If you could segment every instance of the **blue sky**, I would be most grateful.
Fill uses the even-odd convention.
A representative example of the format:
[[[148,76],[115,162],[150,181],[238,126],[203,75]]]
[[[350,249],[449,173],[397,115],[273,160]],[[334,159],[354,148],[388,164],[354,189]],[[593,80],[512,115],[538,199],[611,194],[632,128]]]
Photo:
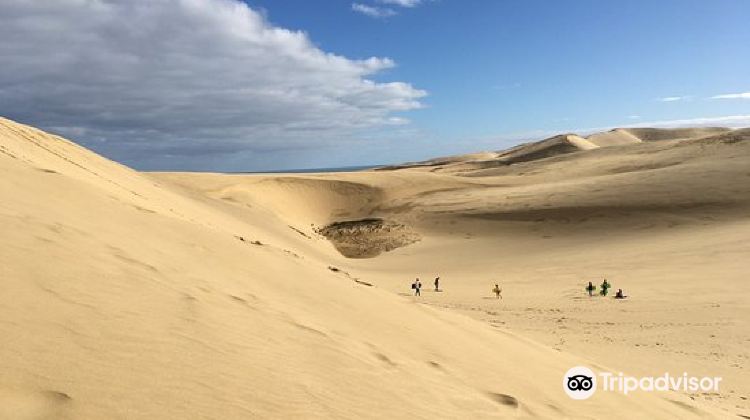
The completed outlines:
[[[152,13],[153,6],[116,11],[140,16],[144,28],[160,27],[159,31],[122,30],[117,44],[102,44],[118,63],[133,55],[146,57],[154,36],[165,46],[156,65],[134,67],[119,78],[150,79],[161,72],[162,61],[178,48],[191,75],[211,62],[232,62],[233,52],[252,48],[230,36],[255,37],[256,29],[285,31],[285,38],[235,65],[249,71],[216,75],[225,85],[206,87],[206,79],[180,81],[180,95],[166,91],[169,102],[154,108],[168,120],[185,122],[170,125],[128,106],[137,102],[147,106],[155,101],[135,98],[112,104],[114,81],[101,80],[102,95],[91,94],[89,101],[110,112],[93,117],[91,112],[69,115],[59,109],[40,110],[35,102],[12,108],[9,101],[19,98],[2,95],[3,80],[13,79],[14,86],[24,83],[70,84],[68,80],[58,80],[60,72],[20,81],[10,70],[0,71],[0,114],[57,131],[122,162],[144,169],[249,170],[388,163],[463,152],[501,148],[559,132],[591,130],[630,125],[750,125],[750,2],[739,0],[691,1],[497,0],[493,1],[423,0],[246,0],[245,16],[232,7],[240,0],[159,0],[180,13]],[[194,90],[197,98],[218,98],[216,105],[193,109],[173,106],[175,101]],[[188,34],[174,34],[165,29],[185,22],[206,36],[195,42]],[[101,12],[86,11],[68,0],[80,19],[97,19],[117,31]],[[60,12],[19,7],[18,16],[60,16]],[[276,104],[278,91],[288,92],[307,106],[291,111],[288,97]],[[231,131],[197,127],[189,132],[178,129],[201,119],[209,127],[232,126]],[[338,57],[325,63],[304,61],[318,53]],[[253,94],[223,98],[220,93],[232,88]],[[70,46],[71,61],[91,60]],[[0,49],[0,58],[13,59],[14,48]],[[124,38],[133,42],[126,54],[118,52]],[[192,46],[206,43],[201,49],[190,50],[179,45],[182,38]],[[47,44],[61,35],[53,33],[35,42]],[[273,87],[276,82],[282,87],[257,94],[260,86]],[[234,28],[231,34],[209,35],[227,27]],[[141,115],[130,118],[112,117],[120,112]],[[201,4],[201,20],[197,20],[195,4]],[[251,78],[263,72],[272,73],[257,81]],[[253,45],[263,44],[268,36],[260,36]],[[320,85],[330,90],[317,97]],[[296,82],[312,74],[309,83]],[[242,18],[255,22],[244,26]]]
[[[351,57],[388,56],[399,65],[381,78],[406,81],[429,92],[425,109],[408,113],[416,126],[446,137],[480,137],[539,130],[562,130],[633,123],[634,116],[653,121],[750,113],[750,101],[706,100],[717,94],[750,91],[750,1],[637,1],[613,2],[592,0],[560,1],[520,0],[498,1],[427,1],[414,8],[394,8],[399,15],[376,19],[351,11],[351,2],[334,0],[321,2],[305,0],[270,1],[250,0],[248,4],[265,9],[273,23],[306,31],[322,49]],[[656,98],[691,96],[680,101],[662,102]],[[375,6],[384,6],[375,2],[363,2]]]

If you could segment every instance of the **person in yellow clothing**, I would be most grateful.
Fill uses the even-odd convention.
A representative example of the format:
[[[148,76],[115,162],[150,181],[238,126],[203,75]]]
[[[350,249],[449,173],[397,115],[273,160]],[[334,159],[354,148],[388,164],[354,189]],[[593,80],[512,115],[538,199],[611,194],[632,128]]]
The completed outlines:
[[[502,299],[502,294],[501,296],[502,290],[497,283],[495,286],[492,290],[492,291],[496,296],[497,299]]]
[[[594,292],[596,289],[596,288],[592,283],[590,280],[587,287],[586,288],[587,293],[588,291],[589,296],[593,296]]]

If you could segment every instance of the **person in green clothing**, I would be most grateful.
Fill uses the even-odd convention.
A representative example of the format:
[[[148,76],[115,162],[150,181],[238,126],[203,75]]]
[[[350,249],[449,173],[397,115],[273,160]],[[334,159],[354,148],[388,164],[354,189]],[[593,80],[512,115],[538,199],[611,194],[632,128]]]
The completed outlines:
[[[605,278],[601,286],[601,292],[600,292],[602,296],[607,296],[608,290],[611,286]]]

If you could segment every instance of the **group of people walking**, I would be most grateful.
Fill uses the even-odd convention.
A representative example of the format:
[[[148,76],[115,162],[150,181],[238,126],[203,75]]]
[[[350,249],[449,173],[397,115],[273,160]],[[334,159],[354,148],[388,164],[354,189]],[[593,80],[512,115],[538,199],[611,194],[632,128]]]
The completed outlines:
[[[605,277],[600,287],[600,291],[599,294],[606,297],[610,288],[612,287]],[[593,297],[596,291],[596,288],[590,280],[586,286],[586,290],[591,298]],[[628,296],[625,296],[622,289],[618,289],[615,295],[615,299],[624,299]]]
[[[416,278],[414,282],[411,284],[411,288],[414,292],[414,296],[421,296],[422,283],[419,278]],[[609,289],[612,288],[611,284],[605,278],[600,286],[599,294],[606,297],[609,293]],[[590,297],[593,297],[597,288],[590,280],[585,289],[588,293]],[[491,291],[495,295],[496,299],[502,299],[502,288],[497,283]],[[627,298],[622,289],[618,289],[614,297],[616,299],[623,299]],[[440,283],[440,277],[436,277],[433,283],[435,292],[439,292],[441,291],[439,287]]]
[[[421,296],[422,283],[419,278],[416,278],[414,282],[411,284],[411,288],[414,292],[414,296]],[[492,292],[496,297],[496,299],[502,299],[502,288],[497,284],[493,287]],[[436,277],[433,282],[434,286],[434,292],[442,292],[439,287],[440,281],[440,277]]]
[[[417,296],[421,296],[421,292],[422,286],[421,282],[419,278],[415,278],[417,279],[412,283],[411,287],[414,291],[414,295]],[[434,292],[438,292],[442,291],[439,288],[440,277],[436,277],[434,280]]]

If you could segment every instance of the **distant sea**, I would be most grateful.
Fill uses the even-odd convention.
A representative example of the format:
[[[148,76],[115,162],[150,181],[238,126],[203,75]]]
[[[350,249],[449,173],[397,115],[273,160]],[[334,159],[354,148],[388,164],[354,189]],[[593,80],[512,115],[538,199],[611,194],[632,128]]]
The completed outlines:
[[[352,166],[338,167],[318,168],[296,169],[275,170],[242,172],[230,172],[236,174],[253,174],[276,173],[319,173],[342,172],[353,172],[367,170],[383,166],[385,165],[366,165],[364,166]]]

